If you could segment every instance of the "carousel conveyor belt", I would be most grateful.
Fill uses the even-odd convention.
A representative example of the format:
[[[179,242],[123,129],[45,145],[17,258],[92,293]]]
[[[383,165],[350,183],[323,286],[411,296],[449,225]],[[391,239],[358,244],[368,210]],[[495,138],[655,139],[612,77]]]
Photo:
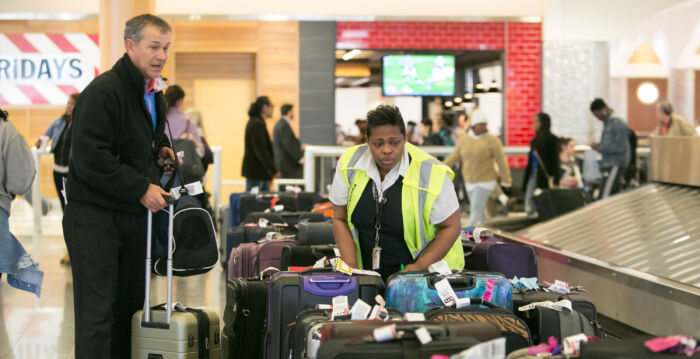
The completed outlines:
[[[536,248],[540,279],[551,281],[555,279],[565,280],[573,285],[581,285],[588,290],[600,313],[615,320],[648,333],[659,335],[700,333],[700,187],[651,183],[636,189],[592,204],[573,212],[527,228],[516,234],[493,231],[505,240],[529,244]]]

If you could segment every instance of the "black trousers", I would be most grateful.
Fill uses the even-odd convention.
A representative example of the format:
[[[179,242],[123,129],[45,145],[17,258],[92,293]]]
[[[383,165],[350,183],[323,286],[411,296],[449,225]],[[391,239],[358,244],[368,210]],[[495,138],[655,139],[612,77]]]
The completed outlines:
[[[63,229],[70,257],[73,276],[73,285],[75,320],[75,358],[130,358],[131,320],[133,314],[142,308],[144,301],[146,237],[147,214],[145,208],[143,214],[137,215],[113,212],[87,203],[72,201],[66,206],[63,222]]]
[[[622,181],[624,174],[626,170],[626,167],[616,166],[612,166],[610,167],[605,167],[601,168],[602,179],[601,183],[601,187],[599,192],[598,199],[603,199],[613,195],[621,191],[622,189]]]
[[[64,196],[62,192],[63,188],[63,179],[67,177],[67,174],[62,173],[54,171],[53,170],[53,175],[54,183],[58,196],[60,203],[62,211],[65,212],[65,200]]]

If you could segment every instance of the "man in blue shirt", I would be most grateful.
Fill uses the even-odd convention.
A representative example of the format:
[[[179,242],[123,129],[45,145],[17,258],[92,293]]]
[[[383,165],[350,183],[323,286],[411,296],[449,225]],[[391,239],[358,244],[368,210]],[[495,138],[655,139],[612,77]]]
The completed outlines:
[[[613,111],[601,98],[597,98],[590,104],[590,110],[597,119],[604,123],[604,127],[601,137],[600,143],[592,143],[591,147],[602,155],[602,158],[600,166],[603,180],[601,189],[597,198],[605,198],[618,192],[621,190],[621,182],[627,167],[630,163],[631,153],[629,139],[629,129],[626,123],[619,117],[612,115]]]

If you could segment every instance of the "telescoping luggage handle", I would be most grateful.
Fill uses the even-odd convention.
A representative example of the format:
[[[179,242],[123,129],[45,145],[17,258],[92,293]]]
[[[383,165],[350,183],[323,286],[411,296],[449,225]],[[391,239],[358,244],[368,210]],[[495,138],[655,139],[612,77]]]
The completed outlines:
[[[168,212],[168,241],[166,269],[167,279],[166,319],[166,323],[151,322],[150,291],[150,281],[152,269],[152,261],[151,257],[152,245],[152,229],[153,215],[151,211],[147,209],[147,233],[146,244],[147,248],[146,257],[146,271],[145,286],[144,313],[141,324],[144,327],[162,328],[165,329],[169,328],[172,311],[172,268],[173,224],[174,202],[170,197],[165,200],[169,203]]]

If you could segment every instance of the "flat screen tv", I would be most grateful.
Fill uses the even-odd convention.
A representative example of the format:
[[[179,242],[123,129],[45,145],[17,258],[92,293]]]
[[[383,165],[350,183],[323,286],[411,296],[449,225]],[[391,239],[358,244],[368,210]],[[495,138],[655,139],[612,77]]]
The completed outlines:
[[[383,70],[383,90],[384,96],[454,96],[455,76],[455,57],[450,55],[387,55],[382,58]]]

